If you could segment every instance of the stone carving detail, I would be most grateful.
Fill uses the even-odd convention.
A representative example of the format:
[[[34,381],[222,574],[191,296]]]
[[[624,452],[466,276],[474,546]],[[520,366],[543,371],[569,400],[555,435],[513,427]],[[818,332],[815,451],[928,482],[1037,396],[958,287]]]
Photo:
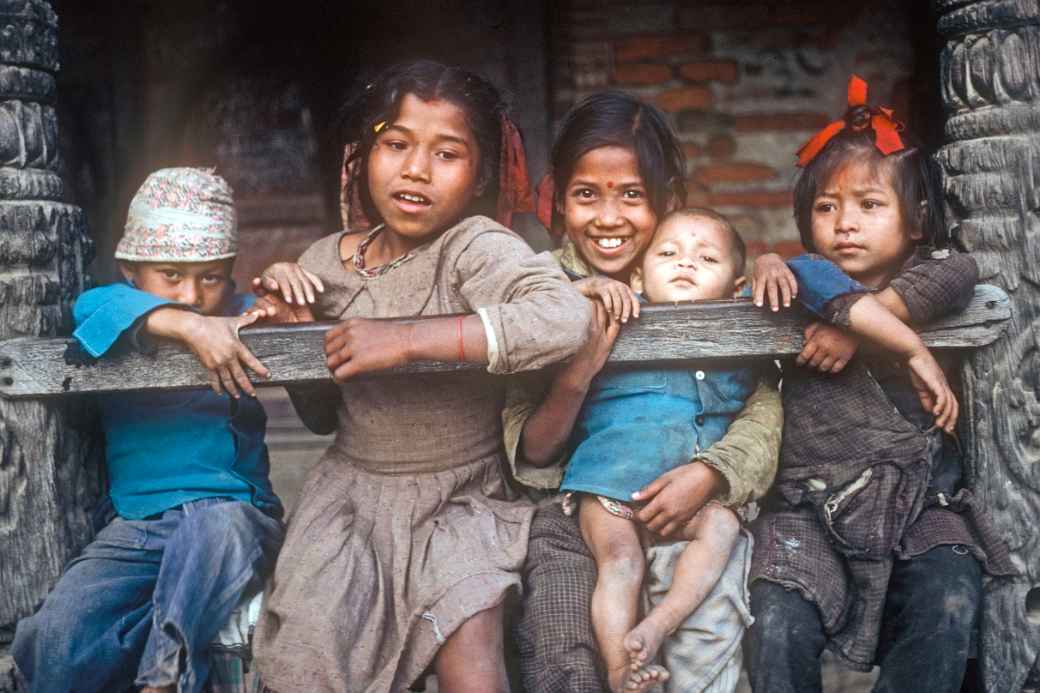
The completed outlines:
[[[0,0],[0,338],[53,335],[67,329],[70,304],[84,285],[84,268],[93,255],[93,244],[86,234],[86,219],[81,209],[61,202],[63,188],[59,172],[57,120],[53,106],[57,52],[57,18],[45,0]],[[91,532],[87,510],[96,503],[100,493],[98,466],[84,454],[91,440],[70,424],[67,414],[75,408],[69,403],[13,402],[0,399],[0,557],[0,652],[0,692],[12,688],[4,654],[18,619],[29,614],[45,596],[69,558],[89,540]]]
[[[947,143],[937,155],[945,173],[944,187],[948,209],[959,239],[977,258],[983,278],[1008,290],[1014,315],[1005,338],[973,354],[965,367],[964,409],[975,490],[985,502],[1000,533],[1007,539],[1022,576],[1010,580],[994,581],[987,586],[981,626],[981,661],[986,691],[1021,691],[1040,654],[1040,625],[1027,612],[1026,595],[1040,584],[1040,540],[1035,531],[1035,518],[1040,516],[1040,352],[1037,345],[1040,332],[1040,167],[1040,5],[1033,0],[936,0],[946,44],[941,56],[942,87],[947,117],[945,132]]]

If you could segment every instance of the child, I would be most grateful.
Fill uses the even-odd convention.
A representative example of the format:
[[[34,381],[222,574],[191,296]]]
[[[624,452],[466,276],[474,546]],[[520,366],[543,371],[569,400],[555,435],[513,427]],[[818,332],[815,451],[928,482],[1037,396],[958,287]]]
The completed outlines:
[[[201,691],[209,674],[208,646],[240,600],[250,590],[259,589],[282,540],[281,505],[269,483],[264,410],[253,397],[240,398],[239,388],[253,395],[244,367],[266,377],[267,371],[237,339],[237,330],[256,319],[236,317],[252,298],[234,294],[230,274],[237,243],[236,221],[230,187],[209,169],[172,168],[151,173],[131,202],[125,232],[115,254],[126,282],[86,291],[74,305],[75,338],[90,355],[100,358],[125,342],[145,350],[153,337],[170,338],[189,345],[209,371],[214,392],[119,393],[97,397],[105,439],[108,503],[97,515],[106,525],[81,555],[72,561],[37,614],[19,623],[12,652],[32,691],[118,691],[137,685],[144,691]]]
[[[674,536],[688,543],[678,559],[667,596],[636,626],[640,593],[645,572],[643,544],[650,538],[633,519],[632,495],[661,475],[685,464],[719,439],[753,390],[754,380],[751,370],[668,370],[623,371],[600,375],[592,382],[571,434],[572,453],[561,488],[568,506],[577,494],[579,522],[583,536],[596,561],[598,578],[592,597],[592,624],[607,667],[611,690],[643,690],[669,677],[667,670],[651,665],[666,635],[670,634],[697,608],[720,577],[736,541],[740,525],[734,512],[712,501],[677,528]],[[688,209],[672,213],[661,222],[630,282],[650,303],[735,298],[744,283],[745,252],[741,238],[725,218],[709,210]],[[530,418],[528,428],[544,431],[555,422],[563,428],[571,428],[554,413],[561,406],[549,399]],[[525,431],[524,444],[528,446],[529,432]],[[552,421],[538,421],[548,414]]]
[[[313,318],[341,320],[326,336],[327,363],[339,388],[294,395],[299,413],[313,430],[336,429],[336,440],[307,478],[266,598],[255,650],[265,685],[277,691],[401,691],[433,667],[442,691],[508,690],[503,649],[503,601],[519,587],[533,507],[515,496],[504,470],[500,423],[504,384],[479,375],[354,378],[363,373],[425,359],[485,363],[492,374],[537,368],[575,353],[586,333],[591,309],[552,262],[535,256],[521,238],[474,210],[487,209],[505,219],[524,197],[522,146],[497,91],[482,78],[460,69],[423,61],[392,67],[362,92],[347,161],[347,196],[375,226],[364,235],[345,231],[319,240],[304,253],[297,266],[281,264],[265,272],[262,285],[274,289],[311,272],[319,278],[325,291],[314,290]],[[309,304],[289,304],[273,292],[260,301],[273,319],[306,320]],[[377,319],[395,317],[424,318],[406,323]]]
[[[604,92],[590,97],[567,114],[553,148],[552,177],[541,187],[540,216],[564,241],[554,257],[585,292],[599,298],[618,322],[638,314],[639,305],[628,286],[610,277],[626,280],[650,241],[659,220],[684,200],[684,158],[678,141],[661,112],[622,92]],[[531,543],[524,578],[524,605],[516,633],[526,691],[602,691],[606,684],[588,609],[596,583],[596,566],[575,520],[564,515],[558,502],[541,505],[532,524]],[[761,383],[720,441],[688,458],[687,463],[661,475],[639,492],[636,518],[647,530],[662,537],[672,537],[713,497],[727,507],[738,507],[764,494],[772,481],[780,443],[781,409],[775,386]],[[574,359],[555,379],[513,384],[503,416],[507,452],[518,480],[541,493],[556,491],[562,481],[567,437],[590,383],[610,351],[618,327],[598,319],[582,357]],[[671,674],[669,688],[685,691],[732,690],[741,671],[740,641],[748,616],[745,578],[750,559],[750,543],[742,533],[723,576],[702,607],[664,644],[664,662]],[[651,601],[666,590],[684,543],[653,545],[648,552],[647,583]],[[560,403],[553,416],[530,420],[542,401]],[[720,614],[711,621],[697,615]],[[540,431],[539,420],[552,424]]]
[[[919,252],[943,230],[940,202],[931,158],[909,140],[887,110],[866,107],[866,84],[854,76],[849,87],[849,113],[814,138],[800,153],[801,174],[795,188],[795,217],[808,254],[785,265],[774,255],[756,262],[754,291],[759,306],[768,293],[773,310],[795,297],[829,323],[808,328],[807,343],[794,368],[785,368],[783,394],[786,417],[778,482],[755,526],[752,608],[757,620],[749,632],[751,683],[756,692],[821,690],[820,656],[825,646],[852,668],[882,667],[875,691],[921,691],[923,675],[928,691],[960,691],[978,608],[983,570],[997,576],[1010,572],[1007,550],[986,523],[969,491],[962,487],[961,462],[951,438],[959,409],[942,370],[911,327],[964,307],[972,296],[978,270],[969,255]],[[881,350],[859,349],[861,337]]]

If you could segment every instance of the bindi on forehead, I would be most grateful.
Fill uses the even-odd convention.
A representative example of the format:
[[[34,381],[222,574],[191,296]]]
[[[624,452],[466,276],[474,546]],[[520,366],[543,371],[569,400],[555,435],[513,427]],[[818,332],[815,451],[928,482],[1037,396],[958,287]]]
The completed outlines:
[[[612,189],[614,186],[615,185],[613,181],[608,181],[607,183],[607,187],[608,189]]]

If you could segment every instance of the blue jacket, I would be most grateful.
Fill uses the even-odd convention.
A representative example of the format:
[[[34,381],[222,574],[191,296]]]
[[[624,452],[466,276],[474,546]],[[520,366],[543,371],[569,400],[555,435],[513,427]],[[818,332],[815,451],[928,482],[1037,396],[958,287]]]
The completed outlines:
[[[270,484],[268,454],[264,442],[266,416],[260,402],[245,396],[238,400],[206,390],[104,394],[97,396],[106,443],[106,462],[110,497],[120,517],[139,520],[196,499],[223,497],[251,503],[271,516],[280,517],[283,509]],[[176,304],[122,283],[92,289],[79,297],[73,308],[76,329],[73,335],[89,354],[98,358],[108,352],[122,335],[131,336],[140,319],[159,306]],[[237,315],[252,303],[252,296],[236,294],[229,299],[222,314]]]
[[[699,451],[706,449],[722,438],[736,414],[741,411],[757,383],[753,369],[723,370],[662,369],[603,372],[594,379],[575,425],[571,440],[574,447],[560,490],[586,492],[630,502],[632,494],[666,472],[691,461]]]

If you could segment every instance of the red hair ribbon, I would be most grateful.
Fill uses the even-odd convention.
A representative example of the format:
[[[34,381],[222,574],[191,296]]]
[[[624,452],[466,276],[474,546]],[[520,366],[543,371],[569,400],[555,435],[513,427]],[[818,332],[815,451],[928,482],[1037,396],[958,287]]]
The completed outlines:
[[[867,83],[857,75],[852,75],[849,81],[847,98],[849,110],[843,119],[830,123],[810,139],[797,153],[798,160],[797,165],[803,167],[809,164],[830,141],[836,135],[848,126],[855,132],[870,128],[875,132],[875,146],[884,156],[904,149],[905,145],[899,133],[903,128],[903,124],[893,118],[893,110],[886,108],[869,108],[869,119],[854,120],[850,117],[854,108],[867,106]]]
[[[520,133],[516,126],[506,114],[500,116],[501,138],[501,150],[499,172],[499,189],[496,210],[496,220],[505,226],[511,226],[513,213],[534,212],[534,206],[530,182],[527,171],[525,151]]]
[[[537,203],[536,211],[538,219],[545,228],[552,234],[553,230],[552,220],[554,208],[554,194],[555,188],[553,176],[550,172],[543,176],[538,185],[536,191]]]

